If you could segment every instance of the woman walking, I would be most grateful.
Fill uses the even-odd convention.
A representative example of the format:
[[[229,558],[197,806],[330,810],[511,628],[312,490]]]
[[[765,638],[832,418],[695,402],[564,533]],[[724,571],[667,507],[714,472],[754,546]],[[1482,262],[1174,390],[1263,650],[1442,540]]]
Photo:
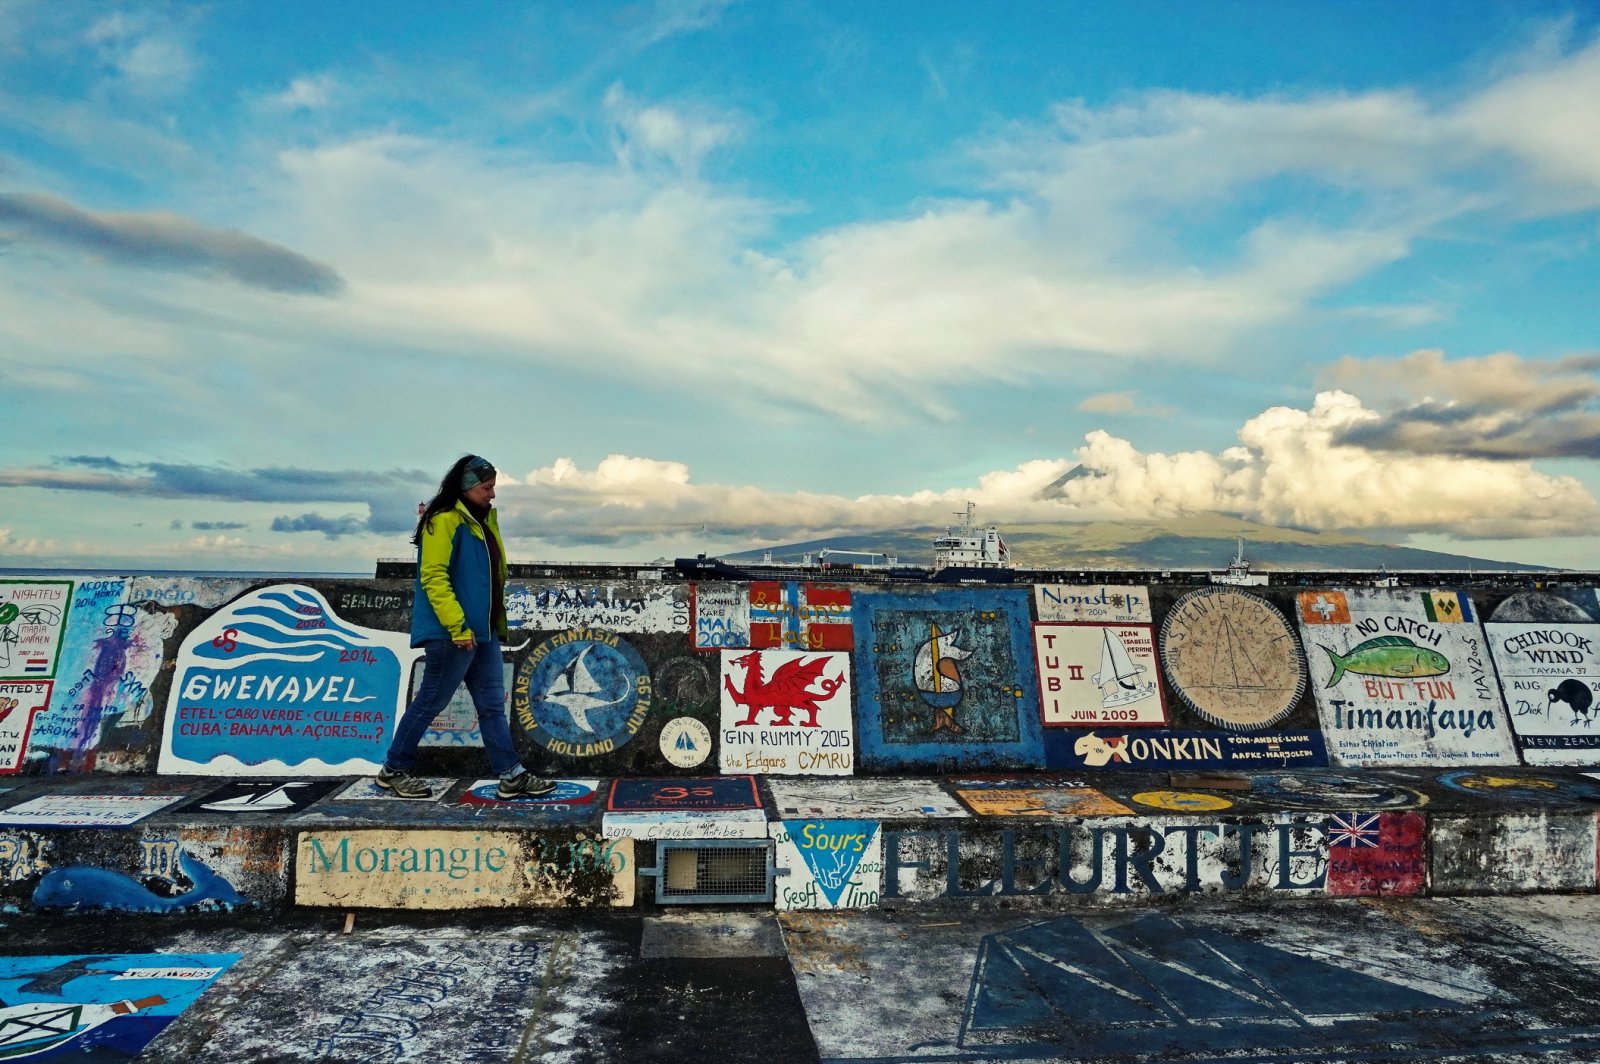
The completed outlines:
[[[500,777],[497,798],[504,800],[541,796],[555,790],[555,784],[526,771],[514,749],[506,716],[501,641],[508,636],[504,599],[507,566],[493,505],[496,468],[481,456],[465,455],[453,465],[420,516],[413,542],[419,548],[411,627],[411,645],[424,650],[424,671],[416,695],[402,716],[376,783],[402,798],[431,798],[431,788],[411,773],[422,736],[464,681],[472,698],[491,771]]]

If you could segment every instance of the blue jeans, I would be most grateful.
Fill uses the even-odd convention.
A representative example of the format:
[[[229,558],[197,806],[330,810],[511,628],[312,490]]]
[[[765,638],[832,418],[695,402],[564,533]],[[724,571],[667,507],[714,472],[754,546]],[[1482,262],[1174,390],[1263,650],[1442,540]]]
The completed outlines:
[[[401,718],[384,763],[390,771],[409,771],[414,764],[421,738],[464,680],[476,710],[482,738],[492,772],[504,778],[520,773],[522,766],[512,742],[506,715],[501,645],[497,638],[479,639],[474,650],[461,649],[447,639],[424,641],[424,670],[416,695]]]

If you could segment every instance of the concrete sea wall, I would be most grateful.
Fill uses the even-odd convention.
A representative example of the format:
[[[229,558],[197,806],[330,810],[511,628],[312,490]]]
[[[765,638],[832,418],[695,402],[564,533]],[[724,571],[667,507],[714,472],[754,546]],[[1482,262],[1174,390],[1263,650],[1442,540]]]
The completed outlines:
[[[641,904],[661,839],[759,839],[776,847],[779,909],[1130,900],[1239,891],[1373,895],[1595,889],[1599,783],[1582,770],[1600,767],[1600,628],[1595,591],[1079,585],[892,587],[794,582],[515,581],[507,592],[512,637],[504,646],[505,707],[523,760],[561,785],[546,802],[497,803],[464,691],[429,732],[418,771],[439,781],[433,803],[394,803],[369,785],[421,671],[408,642],[411,581],[61,577],[0,580],[0,902],[9,907],[181,910],[260,905],[448,907]]]

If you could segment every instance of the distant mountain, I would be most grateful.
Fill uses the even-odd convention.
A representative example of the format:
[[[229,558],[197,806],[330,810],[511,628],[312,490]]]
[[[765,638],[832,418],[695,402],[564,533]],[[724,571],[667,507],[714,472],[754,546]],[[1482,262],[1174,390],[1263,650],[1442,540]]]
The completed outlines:
[[[1227,516],[1207,515],[1163,521],[1104,521],[999,527],[1013,563],[1020,568],[1222,569],[1235,557],[1238,536],[1243,538],[1245,555],[1255,569],[1446,570],[1541,570],[1547,567],[1383,544],[1347,534],[1278,528]],[[947,529],[930,526],[830,537],[723,555],[730,562],[754,563],[769,553],[774,561],[800,562],[807,553],[814,559],[821,550],[864,552],[828,559],[846,563],[884,560],[863,556],[868,553],[894,556],[902,565],[931,566],[933,540]]]

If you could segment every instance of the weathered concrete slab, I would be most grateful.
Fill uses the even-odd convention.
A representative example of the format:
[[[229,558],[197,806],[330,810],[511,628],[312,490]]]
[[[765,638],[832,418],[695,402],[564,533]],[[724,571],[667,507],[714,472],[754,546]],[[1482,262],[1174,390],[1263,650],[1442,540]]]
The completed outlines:
[[[1535,930],[1525,934],[1515,925],[1522,910],[1493,909],[1483,903],[1355,902],[1246,906],[1226,903],[1163,910],[1032,919],[1020,914],[974,914],[945,921],[887,915],[784,914],[779,918],[823,1060],[1138,1062],[1237,1059],[1276,1064],[1312,1059],[1351,1062],[1433,1059],[1591,1061],[1600,1047],[1600,1029],[1591,1006],[1600,990],[1593,898],[1569,911],[1527,910]],[[863,989],[896,986],[862,1006]],[[1576,943],[1558,954],[1547,943],[1569,937]]]
[[[730,958],[763,956],[780,957],[785,955],[784,941],[775,915],[770,913],[733,913],[717,910],[689,910],[668,912],[643,919],[639,955],[645,958]]]
[[[499,928],[442,927],[420,931],[410,926],[381,927],[352,934],[299,934],[251,952],[140,1059],[188,1064],[232,1064],[243,1061],[444,1061],[576,1060],[598,1035],[587,1023],[609,997],[605,982],[628,957],[623,941],[603,928],[571,929],[541,925],[513,925]]]
[[[1436,817],[1432,824],[1431,885],[1438,893],[1507,894],[1595,890],[1596,882],[1596,823],[1595,814],[1506,814],[1484,817]]]

